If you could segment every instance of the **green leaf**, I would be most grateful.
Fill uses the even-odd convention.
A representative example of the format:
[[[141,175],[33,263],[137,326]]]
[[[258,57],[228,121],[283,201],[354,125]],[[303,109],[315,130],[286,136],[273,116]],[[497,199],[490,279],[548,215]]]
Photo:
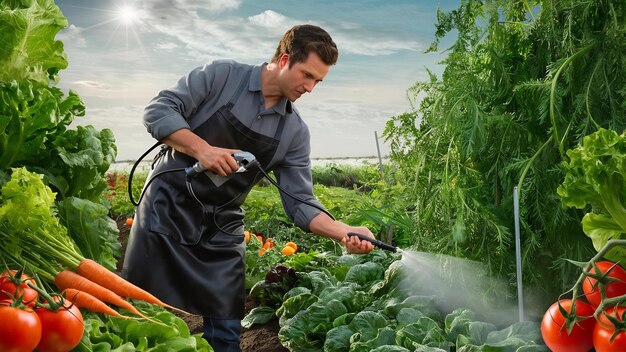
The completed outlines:
[[[103,205],[84,199],[73,197],[69,197],[58,203],[61,219],[67,228],[70,235],[84,256],[98,262],[110,270],[115,270],[117,261],[121,254],[121,245],[119,241],[119,231],[115,221],[108,216],[108,209]]]
[[[371,285],[377,281],[383,279],[385,270],[382,265],[374,262],[366,262],[368,263],[354,265],[348,271],[344,280],[346,282],[352,282],[356,283],[361,286],[367,286]]]
[[[588,212],[582,219],[583,230],[592,240],[595,249],[599,251],[604,247],[609,240],[621,238],[624,233],[624,231],[613,219],[609,214],[596,214],[592,212]]]
[[[256,307],[251,310],[242,321],[242,328],[249,328],[255,324],[264,324],[270,321],[274,317],[276,312],[273,308],[265,306],[259,306],[261,307]]]
[[[327,333],[326,338],[324,342],[324,352],[349,352],[351,344],[350,339],[354,333],[349,326],[343,325],[332,329]]]
[[[56,137],[53,143],[58,154],[54,155],[52,168],[56,171],[57,179],[63,179],[66,186],[60,190],[65,197],[74,196],[94,201],[98,201],[101,194],[106,188],[106,181],[103,176],[115,158],[117,151],[112,131],[108,129],[97,131],[94,127],[90,126],[78,126],[76,130],[68,130],[63,134]]]
[[[364,311],[357,313],[348,326],[359,335],[354,336],[351,342],[368,341],[376,337],[378,333],[378,330],[388,326],[389,322],[385,317],[378,313],[370,311]]]
[[[48,86],[49,78],[56,79],[56,73],[68,66],[62,42],[54,40],[57,33],[68,25],[67,20],[52,0],[10,1],[5,0],[0,3],[0,52],[0,67],[4,68],[0,72],[0,81],[8,81],[12,79],[25,80],[33,80]]]

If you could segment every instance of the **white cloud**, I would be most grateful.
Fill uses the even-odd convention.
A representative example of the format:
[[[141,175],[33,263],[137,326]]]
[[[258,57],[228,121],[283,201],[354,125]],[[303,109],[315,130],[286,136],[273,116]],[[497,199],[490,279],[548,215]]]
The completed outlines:
[[[111,88],[111,86],[107,84],[94,81],[88,81],[82,80],[84,81],[76,81],[72,82],[72,84],[80,86],[82,86],[90,88],[102,89],[106,90]]]
[[[336,39],[337,45],[343,50],[350,53],[370,56],[391,55],[400,51],[405,50],[416,51],[420,50],[420,46],[417,42],[403,41],[387,38],[371,38],[369,39],[346,36],[342,35]]]
[[[81,48],[85,48],[87,46],[87,42],[83,36],[82,29],[72,24],[59,32],[56,39],[64,42],[65,43],[72,43],[71,45],[75,47]]]
[[[255,25],[262,27],[273,28],[286,26],[286,22],[287,23],[291,22],[295,24],[295,21],[292,20],[281,14],[271,10],[268,10],[256,15],[248,17],[249,22]]]
[[[208,9],[213,12],[220,12],[226,10],[238,9],[241,4],[241,1],[239,0],[210,0],[208,3]]]
[[[171,50],[179,48],[179,45],[176,43],[172,41],[168,41],[166,42],[161,42],[157,43],[155,47],[156,49],[165,50]]]

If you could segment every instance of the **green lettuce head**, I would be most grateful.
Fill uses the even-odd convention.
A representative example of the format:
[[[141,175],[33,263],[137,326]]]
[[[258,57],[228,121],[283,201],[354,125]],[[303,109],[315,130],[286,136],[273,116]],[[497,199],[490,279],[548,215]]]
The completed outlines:
[[[565,176],[564,182],[558,187],[557,192],[562,199],[564,205],[577,208],[590,210],[583,218],[582,223],[585,234],[590,237],[596,250],[603,248],[609,240],[622,238],[626,230],[626,132],[619,135],[613,130],[600,129],[596,132],[583,138],[583,144],[568,151],[569,162],[564,162]]]

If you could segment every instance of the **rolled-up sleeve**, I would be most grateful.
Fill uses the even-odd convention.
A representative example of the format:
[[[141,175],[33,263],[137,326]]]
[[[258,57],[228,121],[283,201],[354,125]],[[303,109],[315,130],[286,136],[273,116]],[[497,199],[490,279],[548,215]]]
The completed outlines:
[[[177,130],[186,128],[189,129],[188,118],[194,114],[202,103],[209,97],[216,74],[216,70],[215,65],[207,64],[191,71],[188,75],[181,78],[174,87],[162,91],[155,97],[150,102],[145,108],[143,120],[148,131],[156,140],[161,140]]]
[[[280,165],[274,169],[274,173],[280,186],[297,197],[305,200],[325,209],[321,203],[316,198],[313,193],[313,186],[310,159],[310,135],[308,130],[305,126],[293,141],[288,152]],[[281,200],[286,213],[296,226],[309,233],[309,222],[322,211],[299,201],[295,200],[281,192]]]

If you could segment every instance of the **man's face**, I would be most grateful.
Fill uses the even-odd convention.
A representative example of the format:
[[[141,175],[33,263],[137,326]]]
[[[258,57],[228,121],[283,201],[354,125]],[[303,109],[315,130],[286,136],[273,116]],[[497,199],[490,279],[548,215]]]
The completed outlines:
[[[311,52],[305,61],[296,63],[289,69],[289,55],[284,54],[279,61],[280,70],[279,77],[279,84],[284,96],[293,102],[302,96],[303,94],[312,92],[317,83],[321,82],[328,72],[330,67],[321,60],[318,55]]]

